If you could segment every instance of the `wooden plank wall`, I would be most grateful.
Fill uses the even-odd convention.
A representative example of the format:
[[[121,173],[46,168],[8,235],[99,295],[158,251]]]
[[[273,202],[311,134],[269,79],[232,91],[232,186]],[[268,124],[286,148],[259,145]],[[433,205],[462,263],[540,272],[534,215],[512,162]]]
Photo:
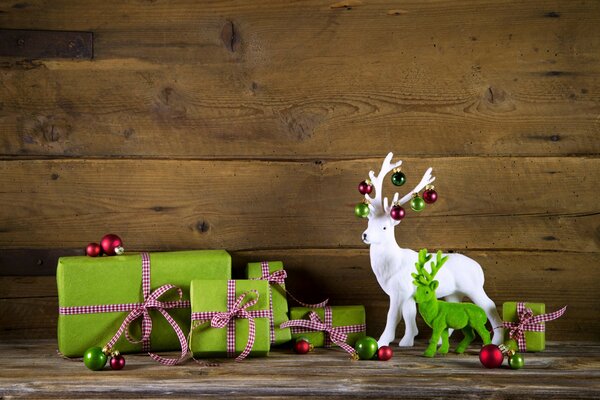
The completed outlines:
[[[433,166],[441,199],[418,216],[411,212],[396,230],[400,246],[462,252],[480,261],[486,271],[486,290],[499,306],[507,300],[544,301],[550,310],[569,304],[567,315],[549,325],[549,339],[600,340],[599,262],[600,110],[600,3],[596,1],[301,1],[74,1],[1,0],[0,28],[81,31],[94,32],[94,58],[89,61],[0,59],[0,337],[54,337],[57,301],[53,273],[57,256],[81,252],[83,246],[109,232],[120,233],[130,251],[223,248],[232,251],[237,272],[247,261],[281,258],[290,270],[289,289],[309,301],[328,296],[337,304],[366,304],[370,334],[381,333],[388,304],[369,267],[368,249],[359,238],[367,222],[353,217],[353,206],[360,198],[355,185],[391,151],[403,158],[406,174],[414,184],[428,166]]]

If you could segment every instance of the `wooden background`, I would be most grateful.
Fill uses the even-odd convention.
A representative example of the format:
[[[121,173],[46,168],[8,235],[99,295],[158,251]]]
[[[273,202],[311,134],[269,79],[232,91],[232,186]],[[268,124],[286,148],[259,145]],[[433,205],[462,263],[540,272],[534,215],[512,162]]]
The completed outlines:
[[[553,340],[600,340],[600,251],[600,173],[600,2],[594,1],[259,1],[76,1],[0,0],[0,28],[81,31],[94,32],[94,58],[88,61],[0,58],[0,337],[55,337],[57,301],[54,275],[57,256],[81,253],[83,246],[109,232],[121,234],[129,251],[224,248],[232,252],[238,273],[247,261],[282,259],[288,267],[290,290],[309,301],[329,296],[335,304],[366,304],[369,334],[380,335],[388,304],[369,267],[368,249],[359,238],[367,223],[353,216],[353,206],[361,199],[355,187],[391,151],[401,157],[410,183],[415,184],[427,167],[433,165],[440,200],[417,216],[411,212],[395,231],[400,246],[462,252],[481,262],[486,274],[486,289],[498,306],[509,300],[544,301],[550,311],[568,303],[567,315],[549,324],[548,337]]]

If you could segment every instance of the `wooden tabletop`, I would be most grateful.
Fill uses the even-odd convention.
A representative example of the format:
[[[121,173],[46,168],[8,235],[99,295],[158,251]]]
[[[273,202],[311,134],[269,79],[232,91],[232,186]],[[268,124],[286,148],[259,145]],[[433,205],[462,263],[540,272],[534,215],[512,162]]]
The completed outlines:
[[[339,350],[319,349],[309,355],[297,355],[282,349],[273,351],[268,358],[247,359],[240,363],[225,359],[216,367],[203,367],[191,360],[176,367],[165,367],[157,364],[144,355],[126,355],[127,364],[124,370],[93,372],[86,369],[81,361],[63,359],[57,354],[55,342],[50,339],[32,342],[16,341],[0,343],[0,399],[25,397],[46,398],[126,398],[157,397],[184,398],[204,396],[235,398],[316,396],[320,397],[425,398],[439,397],[446,398],[596,398],[600,398],[600,343],[550,343],[546,352],[526,355],[526,368],[517,371],[505,367],[493,370],[484,369],[479,362],[475,346],[464,355],[451,354],[431,359],[423,358],[424,341],[411,349],[398,349],[391,361],[350,361],[347,355]]]

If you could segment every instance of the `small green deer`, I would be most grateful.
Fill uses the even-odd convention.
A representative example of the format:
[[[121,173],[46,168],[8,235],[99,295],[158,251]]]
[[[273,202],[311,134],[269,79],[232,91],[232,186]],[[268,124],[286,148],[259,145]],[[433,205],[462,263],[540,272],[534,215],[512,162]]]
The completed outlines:
[[[485,345],[490,343],[490,335],[485,326],[487,317],[483,309],[473,303],[452,303],[438,300],[435,292],[439,284],[434,278],[449,256],[442,257],[441,251],[437,252],[436,262],[431,261],[431,274],[425,268],[425,264],[433,257],[428,254],[426,249],[420,249],[418,256],[418,260],[415,264],[418,273],[411,273],[414,279],[413,283],[417,288],[414,296],[420,314],[433,332],[428,346],[424,353],[425,357],[434,357],[438,342],[441,336],[442,343],[438,351],[441,355],[449,352],[449,329],[461,329],[464,335],[464,339],[459,344],[456,349],[456,353],[463,353],[468,346],[475,338],[474,330],[478,333]]]

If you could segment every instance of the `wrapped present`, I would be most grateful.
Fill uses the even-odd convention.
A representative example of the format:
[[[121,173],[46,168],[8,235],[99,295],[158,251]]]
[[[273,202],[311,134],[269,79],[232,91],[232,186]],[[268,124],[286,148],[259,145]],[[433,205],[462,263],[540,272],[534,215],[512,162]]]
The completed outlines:
[[[555,312],[546,314],[545,311],[545,303],[504,302],[503,305],[503,322],[502,327],[506,329],[506,337],[517,341],[520,352],[528,351],[533,352],[543,351],[545,348],[545,326],[544,322],[556,319],[563,315],[566,310],[566,306]]]
[[[59,305],[58,330],[58,344],[60,353],[69,357],[82,356],[86,349],[93,346],[113,348],[123,353],[146,351],[171,351],[186,345],[182,352],[187,351],[186,335],[190,326],[190,313],[189,290],[190,281],[197,278],[210,279],[229,279],[231,275],[231,258],[227,252],[220,250],[202,250],[128,255],[95,258],[89,257],[63,257],[58,260],[57,278]],[[159,361],[169,362],[156,356]]]
[[[264,261],[262,262],[248,263],[247,268],[247,277],[250,279],[258,279],[265,280],[269,283],[270,309],[272,313],[271,326],[271,344],[280,344],[285,343],[291,340],[290,328],[281,328],[280,325],[289,320],[288,315],[288,303],[286,294],[289,294],[292,299],[302,306],[310,308],[316,308],[323,307],[327,304],[328,300],[322,302],[317,304],[307,304],[300,301],[290,294],[285,287],[285,281],[287,274],[283,267],[282,261],[272,261],[270,262]]]
[[[304,337],[315,347],[329,347],[334,345],[338,345],[354,356],[355,354],[353,347],[357,339],[365,336],[366,327],[365,320],[365,310],[363,305],[355,306],[327,306],[320,308],[313,309],[305,307],[292,307],[290,310],[290,321],[285,322],[280,326],[285,328],[290,327],[293,341]]]
[[[269,307],[269,285],[267,281],[259,280],[193,280],[191,286],[192,328],[190,334],[190,349],[194,357],[233,357],[237,355],[236,361],[240,361],[249,356],[267,356],[270,350],[270,321],[271,313]]]

